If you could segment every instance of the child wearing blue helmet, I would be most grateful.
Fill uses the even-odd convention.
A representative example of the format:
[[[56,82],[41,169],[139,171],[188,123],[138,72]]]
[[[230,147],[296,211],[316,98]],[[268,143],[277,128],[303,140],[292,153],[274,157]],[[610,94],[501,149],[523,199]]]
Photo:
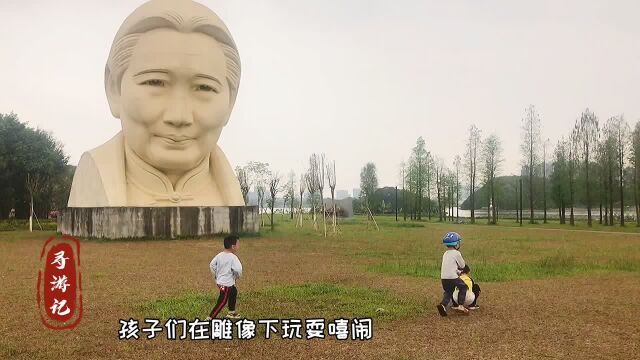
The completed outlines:
[[[456,232],[448,232],[442,239],[443,244],[447,247],[442,259],[441,274],[441,281],[444,292],[442,302],[437,305],[437,309],[441,316],[447,316],[447,307],[452,300],[455,289],[458,288],[458,299],[451,308],[468,316],[469,310],[462,305],[465,301],[467,289],[465,282],[461,279],[459,275],[466,265],[462,255],[459,250],[462,239]]]

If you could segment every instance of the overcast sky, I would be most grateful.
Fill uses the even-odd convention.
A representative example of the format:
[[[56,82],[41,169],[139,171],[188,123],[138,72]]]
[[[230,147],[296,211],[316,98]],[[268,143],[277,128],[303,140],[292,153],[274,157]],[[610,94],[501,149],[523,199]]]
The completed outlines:
[[[284,175],[293,169],[298,175],[307,167],[309,154],[324,152],[329,159],[336,159],[338,190],[359,187],[359,169],[369,160],[377,165],[380,185],[397,186],[400,161],[407,159],[418,136],[423,136],[430,151],[441,156],[448,165],[464,149],[467,128],[474,122],[486,135],[495,132],[502,140],[505,158],[503,174],[517,173],[520,161],[521,119],[527,106],[534,103],[542,117],[543,136],[554,142],[562,135],[567,134],[585,106],[591,108],[601,120],[623,113],[632,126],[640,117],[638,90],[640,86],[640,1],[482,1],[262,0],[258,1],[202,0],[226,22],[238,45],[242,63],[242,77],[236,107],[219,143],[234,166],[251,160],[267,162]],[[109,112],[103,86],[104,66],[114,35],[125,17],[143,0],[0,0],[0,112],[16,112],[21,120],[50,131],[63,142],[72,164],[76,164],[83,152],[100,145],[120,130],[120,124]]]

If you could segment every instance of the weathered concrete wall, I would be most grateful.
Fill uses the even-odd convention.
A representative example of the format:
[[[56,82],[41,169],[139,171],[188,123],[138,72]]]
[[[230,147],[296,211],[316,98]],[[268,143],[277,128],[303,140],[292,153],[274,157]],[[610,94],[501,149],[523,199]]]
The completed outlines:
[[[225,233],[257,233],[259,229],[259,218],[257,206],[238,206],[236,207],[112,207],[90,208],[69,208],[62,210],[57,222],[58,232],[65,234],[81,237],[114,239],[131,238],[164,238],[191,237]]]

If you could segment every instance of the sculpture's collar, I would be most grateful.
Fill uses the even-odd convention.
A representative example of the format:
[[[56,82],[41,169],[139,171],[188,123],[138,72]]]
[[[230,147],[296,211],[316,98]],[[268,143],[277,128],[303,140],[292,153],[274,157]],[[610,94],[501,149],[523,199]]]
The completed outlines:
[[[199,165],[182,176],[176,183],[175,187],[166,175],[141,159],[125,142],[125,167],[127,186],[128,188],[132,187],[138,190],[129,193],[136,199],[128,199],[141,205],[152,205],[165,204],[170,206],[192,201],[203,189],[207,184],[211,185],[211,180],[209,172],[209,165],[210,155],[208,155],[201,161]],[[136,192],[140,196],[135,196]]]

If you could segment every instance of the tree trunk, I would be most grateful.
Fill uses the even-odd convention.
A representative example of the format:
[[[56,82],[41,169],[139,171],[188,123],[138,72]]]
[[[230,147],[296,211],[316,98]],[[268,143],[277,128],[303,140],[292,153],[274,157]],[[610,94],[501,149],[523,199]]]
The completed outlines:
[[[303,197],[301,194],[301,200],[299,208],[299,225],[302,229],[303,225]]]
[[[610,214],[609,219],[609,226],[613,226],[614,222],[613,203],[614,196],[613,183],[613,167],[611,159],[609,159],[609,210]]]
[[[533,180],[531,175],[529,182],[529,198],[530,214],[529,223],[532,224],[534,223],[534,216],[533,197]]]
[[[587,208],[588,222],[588,226],[591,227],[592,225],[591,203],[590,189],[589,174],[589,150],[587,147],[586,152],[585,158],[586,180],[586,198]]]
[[[421,221],[422,209],[422,167],[421,162],[422,161],[418,160],[418,167],[417,188],[417,219]]]
[[[271,211],[270,222],[271,231],[275,230],[274,229],[274,207],[275,199],[273,199],[271,207]]]
[[[562,207],[562,203],[561,200],[558,208],[558,213],[560,225],[561,224],[565,223],[563,221],[562,214],[562,210],[561,205]]]
[[[519,187],[520,185],[520,193],[519,191],[520,197],[519,205],[520,211],[520,226],[522,226],[523,220],[523,203],[522,184],[522,178],[520,178]]]
[[[430,179],[431,175],[428,175],[427,182],[427,205],[428,217],[429,221],[431,220],[432,216],[431,212],[432,212],[431,202],[430,195]]]
[[[634,200],[636,215],[636,226],[640,226],[640,207],[638,201],[638,180],[637,182],[638,169],[637,165],[634,165]],[[635,160],[640,162],[640,159]]]
[[[475,200],[474,187],[472,182],[471,187],[470,197],[471,215],[471,222],[472,224],[475,223]]]
[[[605,187],[605,180],[603,174],[601,174],[601,189],[599,192],[599,205],[600,209],[599,216],[599,224],[602,224],[603,222],[603,215],[602,211],[603,207],[603,199]]]
[[[333,233],[335,234],[337,233],[336,226],[336,216],[337,218],[336,211],[336,206],[334,192],[335,188],[332,188],[331,195],[333,211],[332,222]],[[396,222],[397,220],[397,187],[396,189]]]
[[[402,208],[404,221],[406,221],[407,216],[406,215],[406,210],[405,191],[405,176],[404,172],[405,170],[403,166],[402,173],[402,198],[403,204]]]
[[[32,232],[33,230],[33,222],[32,224],[33,216],[33,195],[31,195],[30,198],[30,208],[29,225],[29,231]]]
[[[456,210],[456,222],[459,222],[459,186],[459,182],[457,179],[456,192],[456,202],[455,206]],[[636,202],[637,204],[637,201]]]
[[[439,180],[437,180],[437,199],[438,213],[439,221],[442,222],[442,215],[441,196],[441,190],[439,182]]]
[[[546,162],[547,161],[543,162],[543,210],[544,208],[543,223],[546,224],[547,222],[547,207],[546,188]]]
[[[515,203],[514,207],[516,211],[516,223],[519,223],[519,203],[518,198],[519,200],[518,182],[516,182],[515,189]]]
[[[570,224],[571,226],[575,226],[574,209],[574,197],[573,182],[571,178],[569,182],[570,188]],[[570,175],[571,177],[574,175]]]
[[[602,214],[603,206],[602,199],[600,199],[599,208],[599,224],[602,224],[603,220],[603,212]]]
[[[619,182],[620,204],[620,226],[625,227],[624,204],[624,190],[623,186],[624,182],[623,174],[624,160],[624,154],[622,151],[622,145],[619,141]]]
[[[325,205],[323,196],[321,194],[322,207],[323,213],[322,211],[323,218],[324,236],[325,238],[327,235],[326,218],[326,205]]]
[[[449,200],[450,208],[450,222],[453,222],[454,220],[454,194],[453,190],[454,190],[451,186],[450,191],[450,202]]]
[[[493,214],[493,224],[497,224],[497,217],[498,219],[497,208],[495,198],[495,185],[494,180],[496,180],[492,178],[491,185],[491,199]]]

